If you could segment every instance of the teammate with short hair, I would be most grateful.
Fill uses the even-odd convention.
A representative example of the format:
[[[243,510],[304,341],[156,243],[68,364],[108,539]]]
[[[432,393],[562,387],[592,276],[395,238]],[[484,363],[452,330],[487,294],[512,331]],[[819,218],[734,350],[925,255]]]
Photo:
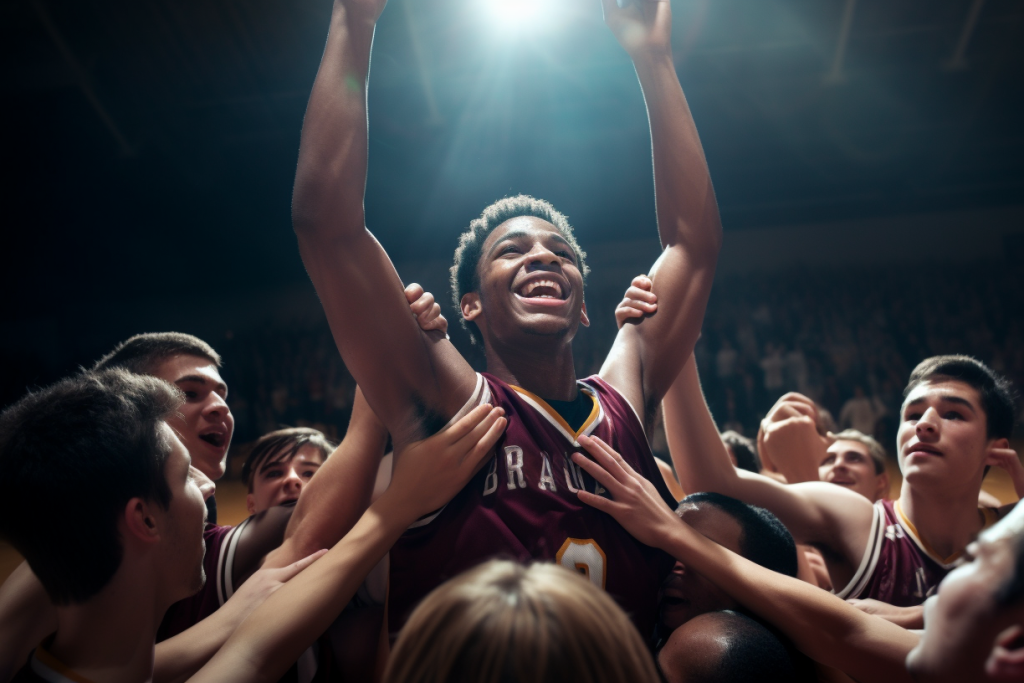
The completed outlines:
[[[639,544],[610,520],[596,516],[574,498],[575,490],[596,485],[568,460],[582,434],[603,434],[648,477],[660,479],[645,433],[668,386],[695,344],[713,278],[721,237],[721,224],[704,154],[674,68],[670,46],[671,10],[668,0],[638,0],[621,9],[614,0],[603,0],[605,19],[634,62],[647,104],[652,132],[658,229],[665,249],[652,270],[654,287],[672,312],[642,327],[629,325],[620,331],[600,374],[580,382],[575,375],[571,343],[580,325],[588,325],[582,287],[588,267],[564,216],[546,202],[523,196],[504,199],[486,209],[461,238],[452,274],[457,303],[474,336],[482,340],[489,374],[479,376],[443,335],[421,332],[409,315],[399,279],[385,252],[366,228],[363,204],[367,163],[366,89],[373,32],[386,0],[340,0],[335,3],[328,40],[305,115],[293,199],[293,223],[303,260],[322,302],[342,357],[398,446],[431,433],[468,408],[488,399],[503,407],[510,422],[493,461],[451,504],[415,525],[393,549],[389,600],[391,628],[398,629],[415,603],[442,580],[495,555],[553,560],[586,572],[595,584],[606,588],[631,613],[642,633],[649,634],[655,620],[657,585],[672,564],[664,554]]]
[[[846,429],[834,435],[835,441],[827,448],[826,455],[819,466],[819,480],[845,487],[860,494],[873,503],[888,496],[889,480],[886,468],[886,458],[884,450],[877,440],[855,429]]]
[[[29,666],[22,669],[15,681],[55,681],[99,679],[115,682],[149,680],[153,674],[155,633],[169,605],[201,589],[206,578],[203,571],[205,507],[188,451],[168,424],[181,404],[179,392],[164,381],[116,369],[78,375],[28,395],[0,414],[0,535],[22,553],[55,607],[56,634],[37,648]],[[275,572],[278,584],[303,566]]]

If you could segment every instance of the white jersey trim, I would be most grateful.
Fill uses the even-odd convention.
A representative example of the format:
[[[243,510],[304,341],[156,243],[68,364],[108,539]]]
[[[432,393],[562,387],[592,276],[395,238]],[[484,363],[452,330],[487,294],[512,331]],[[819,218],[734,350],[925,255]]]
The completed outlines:
[[[491,402],[491,393],[488,384],[485,379],[480,373],[476,373],[477,379],[476,385],[472,394],[463,406],[446,424],[444,428],[448,428],[471,411],[480,405]],[[407,528],[412,529],[422,527],[434,521],[445,509],[446,505],[435,511],[421,518]]]
[[[884,511],[880,501],[873,505],[873,518],[867,546],[866,547],[859,567],[857,571],[845,587],[840,592],[832,591],[836,596],[843,599],[856,598],[863,593],[874,574],[883,544],[885,534]]]
[[[233,583],[233,567],[235,554],[242,531],[253,517],[248,517],[228,533],[222,544],[220,556],[218,560],[217,574],[216,581],[219,605],[223,605],[236,592]]]

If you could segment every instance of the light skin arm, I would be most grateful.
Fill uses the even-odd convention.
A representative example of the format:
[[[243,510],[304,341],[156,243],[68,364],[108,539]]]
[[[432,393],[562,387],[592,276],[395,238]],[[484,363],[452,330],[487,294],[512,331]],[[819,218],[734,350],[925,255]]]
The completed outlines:
[[[684,490],[717,492],[771,510],[791,532],[798,543],[806,543],[828,550],[826,559],[832,576],[848,578],[859,564],[868,540],[874,511],[871,503],[860,495],[828,483],[813,482],[785,485],[765,476],[737,469],[732,465],[701,391],[695,360],[691,357],[664,400],[666,434],[675,469]]]
[[[699,335],[721,244],[721,223],[711,179],[697,130],[674,68],[671,50],[671,10],[669,0],[636,0],[625,8],[619,8],[615,0],[603,0],[605,20],[633,61],[647,105],[652,141],[657,221],[663,252],[650,271],[653,289],[662,304],[663,314],[644,321],[643,325],[627,324],[620,330],[600,375],[629,400],[648,427],[656,406],[690,354]]]
[[[758,452],[765,467],[784,476],[789,484],[819,480],[819,467],[825,458],[827,449],[832,443],[831,437],[819,434],[817,426],[819,419],[818,408],[811,399],[796,392],[789,392],[779,399],[762,421],[757,438]]]
[[[384,8],[385,0],[335,0],[328,39],[304,118],[293,196],[293,224],[303,261],[322,303],[342,358],[366,393],[367,401],[399,444],[420,439],[444,425],[468,400],[476,381],[475,373],[442,333],[421,331],[411,316],[400,279],[382,247],[365,227],[363,204],[367,163],[367,132],[366,99],[371,46],[376,20]]]
[[[374,483],[387,440],[387,432],[366,402],[361,390],[357,388],[348,430],[341,443],[303,490],[287,528],[284,542],[267,556],[263,566],[268,567],[284,566],[320,548],[332,546],[349,531],[369,505]]]
[[[762,619],[778,628],[802,651],[816,661],[843,671],[859,682],[902,682],[911,680],[904,664],[907,654],[918,642],[916,635],[884,620],[866,614],[813,585],[768,570],[718,545],[688,527],[664,503],[653,486],[637,473],[612,449],[598,439],[583,437],[580,442],[592,456],[592,461],[577,452],[572,458],[610,492],[611,500],[582,490],[577,494],[582,501],[611,515],[641,542],[666,551],[715,584]]]
[[[0,681],[9,681],[26,662],[33,649],[57,628],[57,615],[42,585],[28,566],[27,562],[22,562],[0,587]]]
[[[330,624],[350,599],[366,575],[415,519],[447,503],[481,467],[506,426],[501,409],[484,405],[477,408],[441,433],[403,449],[396,458],[392,484],[378,500],[372,504],[347,535],[322,558],[268,599],[240,626],[212,660],[190,680],[197,682],[276,681],[298,657]]]

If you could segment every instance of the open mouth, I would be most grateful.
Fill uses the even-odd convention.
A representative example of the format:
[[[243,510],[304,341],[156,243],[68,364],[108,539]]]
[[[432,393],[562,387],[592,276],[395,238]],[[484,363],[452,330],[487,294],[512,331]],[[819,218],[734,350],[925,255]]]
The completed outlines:
[[[225,444],[226,440],[223,434],[218,432],[211,432],[204,434],[200,434],[199,438],[217,448],[222,448]]]
[[[527,282],[516,289],[515,294],[521,298],[526,299],[564,301],[567,294],[559,283],[551,279],[538,279]]]
[[[907,449],[908,451],[908,455],[940,456],[943,454],[935,448],[921,444],[915,444]]]

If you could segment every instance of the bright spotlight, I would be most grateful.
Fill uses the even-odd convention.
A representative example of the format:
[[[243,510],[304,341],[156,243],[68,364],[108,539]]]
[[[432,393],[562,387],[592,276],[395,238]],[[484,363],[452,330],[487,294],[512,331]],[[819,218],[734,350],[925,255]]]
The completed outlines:
[[[489,0],[490,13],[499,26],[506,29],[524,26],[538,20],[542,14],[543,0]]]

